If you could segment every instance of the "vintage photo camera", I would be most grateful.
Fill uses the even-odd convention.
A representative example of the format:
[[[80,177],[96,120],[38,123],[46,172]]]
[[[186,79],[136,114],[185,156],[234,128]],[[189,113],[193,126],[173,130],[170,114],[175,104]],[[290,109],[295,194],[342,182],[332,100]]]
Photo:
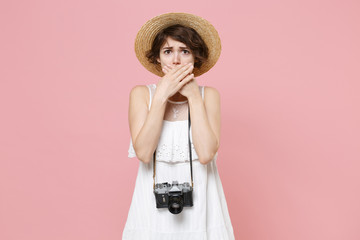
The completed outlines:
[[[155,185],[154,191],[156,202],[156,208],[168,208],[169,211],[174,214],[179,214],[183,209],[183,207],[193,207],[193,199],[192,194],[193,190],[191,185],[187,182],[180,184],[176,181],[173,181],[172,184],[166,183],[168,182],[160,183]]]

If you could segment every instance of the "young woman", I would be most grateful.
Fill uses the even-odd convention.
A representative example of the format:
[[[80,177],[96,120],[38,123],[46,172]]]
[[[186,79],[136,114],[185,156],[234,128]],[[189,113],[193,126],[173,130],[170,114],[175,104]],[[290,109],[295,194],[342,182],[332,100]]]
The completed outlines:
[[[220,38],[215,28],[203,18],[188,13],[167,13],[149,20],[138,32],[135,42],[135,49],[137,57],[144,67],[160,77],[157,83],[136,86],[131,90],[129,104],[129,124],[131,135],[129,151],[129,157],[137,157],[140,161],[133,197],[123,235],[123,240],[160,240],[164,239],[209,240],[225,240],[234,239],[233,231],[222,186],[216,166],[217,152],[219,147],[220,133],[220,97],[216,88],[199,86],[195,78],[211,69],[219,58],[221,50]]]

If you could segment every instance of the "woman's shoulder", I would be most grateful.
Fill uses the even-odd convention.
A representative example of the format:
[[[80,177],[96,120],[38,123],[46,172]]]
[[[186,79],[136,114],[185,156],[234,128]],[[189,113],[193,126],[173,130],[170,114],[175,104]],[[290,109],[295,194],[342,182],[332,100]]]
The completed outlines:
[[[142,101],[140,100],[146,101],[147,105],[149,105],[149,99],[150,99],[148,87],[147,85],[137,85],[133,87],[130,92],[130,99],[138,101]]]
[[[131,92],[136,91],[134,92],[144,91],[148,88],[147,85],[135,85],[131,90]]]
[[[219,91],[215,88],[210,86],[204,86],[204,99],[205,103],[207,101],[220,101],[220,95]]]

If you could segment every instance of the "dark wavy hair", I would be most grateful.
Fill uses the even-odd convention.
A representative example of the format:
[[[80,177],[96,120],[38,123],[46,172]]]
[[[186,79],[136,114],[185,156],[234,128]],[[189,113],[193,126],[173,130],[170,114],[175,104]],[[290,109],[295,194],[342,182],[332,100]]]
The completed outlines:
[[[156,36],[149,51],[147,51],[146,56],[149,62],[154,64],[159,65],[157,60],[160,55],[160,49],[168,37],[170,37],[177,41],[184,43],[191,51],[194,57],[194,68],[200,68],[203,63],[208,59],[209,53],[208,48],[203,40],[200,36],[194,29],[178,24],[167,27],[159,32]]]

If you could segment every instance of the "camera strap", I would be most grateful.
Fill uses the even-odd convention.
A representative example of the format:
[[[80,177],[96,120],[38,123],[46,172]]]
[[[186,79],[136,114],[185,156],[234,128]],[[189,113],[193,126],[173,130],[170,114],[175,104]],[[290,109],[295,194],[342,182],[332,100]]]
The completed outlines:
[[[193,178],[192,161],[192,153],[191,149],[190,132],[190,128],[191,124],[190,117],[190,107],[188,107],[188,136],[189,146],[190,162],[191,180],[191,185],[193,189]],[[153,188],[155,191],[155,185],[156,167],[156,148],[153,155]]]

